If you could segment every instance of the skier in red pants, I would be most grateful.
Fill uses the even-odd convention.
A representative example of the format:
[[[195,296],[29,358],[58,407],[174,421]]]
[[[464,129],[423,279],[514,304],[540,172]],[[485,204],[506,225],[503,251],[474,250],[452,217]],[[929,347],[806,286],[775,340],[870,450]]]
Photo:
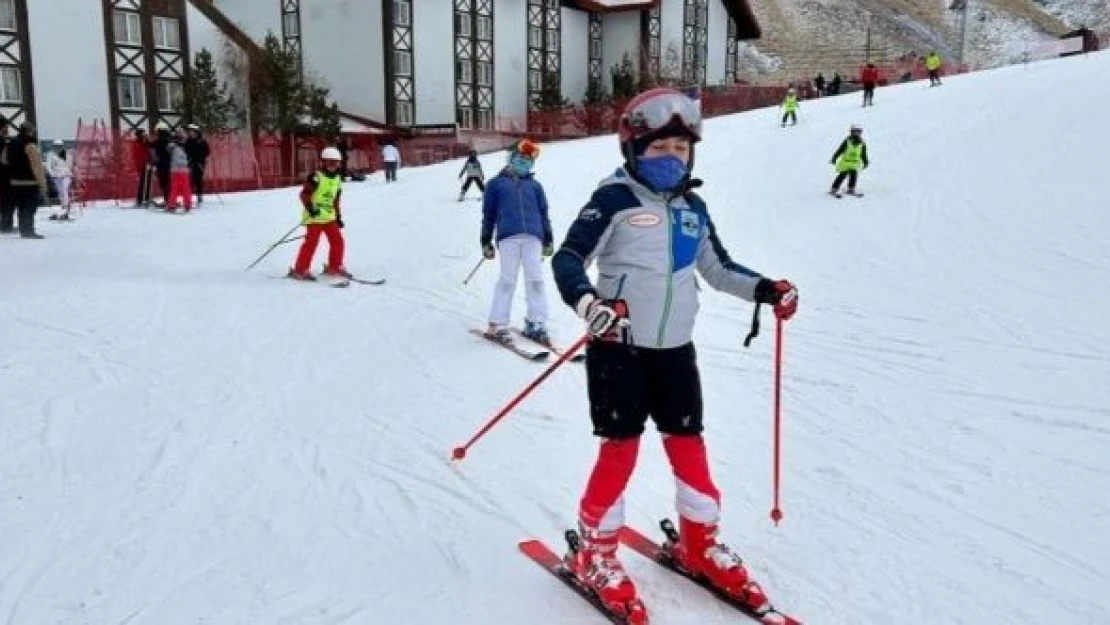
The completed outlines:
[[[321,236],[327,236],[329,247],[328,261],[324,268],[323,275],[346,278],[351,277],[344,266],[344,241],[341,230],[344,226],[341,214],[340,201],[341,191],[341,154],[334,146],[323,149],[320,156],[324,169],[311,174],[301,190],[300,199],[303,206],[302,223],[306,228],[306,233],[294,265],[289,272],[288,277],[299,280],[312,281],[316,279],[310,272],[311,263]]]
[[[624,165],[598,187],[573,224],[551,264],[562,298],[584,319],[592,338],[586,351],[586,377],[593,432],[600,440],[599,453],[580,502],[578,520],[581,547],[570,561],[573,572],[613,611],[622,614],[628,623],[646,623],[647,614],[634,586],[616,556],[624,514],[624,491],[636,464],[642,434],[649,417],[654,421],[675,478],[680,541],[668,547],[681,567],[757,610],[767,601],[736,555],[717,539],[722,497],[711,476],[703,432],[702,392],[692,335],[698,304],[698,276],[711,287],[744,300],[771,305],[779,319],[789,319],[796,311],[799,295],[790,281],[770,279],[732,260],[722,244],[705,203],[693,190],[702,183],[691,178],[696,143],[701,140],[702,122],[696,103],[680,92],[661,88],[644,92],[631,100],[620,119],[619,136]],[[599,264],[596,283],[589,278],[586,268],[594,260]]]

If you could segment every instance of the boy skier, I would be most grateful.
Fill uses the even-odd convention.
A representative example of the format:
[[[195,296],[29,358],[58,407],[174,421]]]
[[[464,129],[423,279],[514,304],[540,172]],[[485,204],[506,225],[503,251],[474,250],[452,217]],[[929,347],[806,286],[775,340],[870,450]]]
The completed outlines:
[[[501,274],[495,288],[488,319],[487,337],[508,344],[512,341],[508,328],[518,272],[523,266],[527,307],[523,336],[541,343],[548,343],[550,339],[545,326],[548,314],[542,267],[542,257],[550,256],[553,251],[547,200],[542,185],[534,179],[532,170],[539,155],[539,146],[524,138],[510,148],[506,167],[489,182],[483,196],[483,218],[480,239],[484,258],[491,261],[496,255],[494,236],[501,254]]]
[[[586,354],[587,388],[594,434],[600,438],[599,454],[577,510],[581,547],[571,558],[572,571],[609,607],[632,623],[646,623],[647,615],[634,586],[616,556],[619,532],[623,522],[623,493],[634,468],[645,424],[650,415],[659,431],[676,480],[680,542],[667,545],[682,567],[758,609],[767,600],[730,548],[716,541],[720,516],[720,494],[711,477],[703,438],[701,386],[692,335],[698,304],[696,271],[712,287],[748,301],[770,304],[781,319],[789,319],[797,309],[797,291],[789,281],[769,279],[731,260],[721,243],[703,200],[691,191],[702,183],[690,178],[695,144],[701,139],[702,123],[696,103],[679,92],[661,87],[639,94],[627,105],[620,120],[619,137],[624,164],[597,189],[572,226],[551,265],[563,300],[583,318],[592,337]],[[592,284],[585,269],[597,258],[599,280]]]
[[[317,279],[310,273],[311,263],[321,236],[327,236],[329,248],[328,260],[323,271],[323,275],[347,279],[352,278],[344,266],[344,240],[341,230],[344,226],[341,214],[340,200],[341,192],[341,176],[340,167],[342,158],[340,152],[335,147],[328,147],[322,150],[320,157],[324,169],[310,174],[300,193],[300,200],[303,207],[301,223],[306,226],[306,233],[294,265],[288,273],[288,277],[298,280],[313,281]]]
[[[784,114],[781,123],[781,127],[785,127],[788,119],[791,119],[791,125],[797,125],[797,117],[796,112],[798,108],[798,97],[795,88],[789,88],[781,106],[784,110]]]
[[[459,195],[458,201],[462,201],[471,184],[476,184],[480,192],[484,194],[485,190],[484,181],[484,173],[478,157],[477,151],[472,149],[469,153],[458,178],[462,178],[465,173],[466,177]]]
[[[847,194],[857,196],[863,196],[856,189],[859,171],[868,167],[869,163],[866,145],[862,138],[862,127],[857,124],[852,124],[849,135],[840,145],[829,163],[836,166],[837,175],[832,184],[829,193],[836,197],[841,197],[839,188],[847,177],[848,183]]]

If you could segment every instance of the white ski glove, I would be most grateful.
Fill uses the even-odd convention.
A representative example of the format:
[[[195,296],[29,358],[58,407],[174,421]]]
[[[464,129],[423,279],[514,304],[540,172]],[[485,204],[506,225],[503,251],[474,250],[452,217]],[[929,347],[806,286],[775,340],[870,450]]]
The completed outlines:
[[[603,337],[613,331],[618,325],[622,327],[628,325],[627,310],[624,302],[619,300],[602,300],[587,292],[578,302],[575,307],[577,314],[586,321],[589,333],[596,337]]]

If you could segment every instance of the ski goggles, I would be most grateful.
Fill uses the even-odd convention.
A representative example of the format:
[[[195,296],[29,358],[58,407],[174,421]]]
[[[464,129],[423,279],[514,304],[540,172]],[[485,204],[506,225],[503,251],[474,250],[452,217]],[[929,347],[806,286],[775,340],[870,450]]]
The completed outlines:
[[[649,98],[638,104],[625,114],[623,121],[636,137],[664,128],[677,118],[685,130],[694,136],[695,140],[701,140],[702,120],[696,101],[680,93],[666,93]]]

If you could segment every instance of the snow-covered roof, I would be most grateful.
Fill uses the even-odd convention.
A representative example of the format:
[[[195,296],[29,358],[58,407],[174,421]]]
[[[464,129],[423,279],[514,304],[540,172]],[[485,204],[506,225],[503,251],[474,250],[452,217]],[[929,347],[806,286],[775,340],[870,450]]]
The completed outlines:
[[[603,12],[613,12],[650,9],[659,5],[661,0],[562,0],[562,5],[586,11]],[[750,5],[750,0],[720,0],[738,27],[738,39],[757,39],[762,35],[758,22]]]

